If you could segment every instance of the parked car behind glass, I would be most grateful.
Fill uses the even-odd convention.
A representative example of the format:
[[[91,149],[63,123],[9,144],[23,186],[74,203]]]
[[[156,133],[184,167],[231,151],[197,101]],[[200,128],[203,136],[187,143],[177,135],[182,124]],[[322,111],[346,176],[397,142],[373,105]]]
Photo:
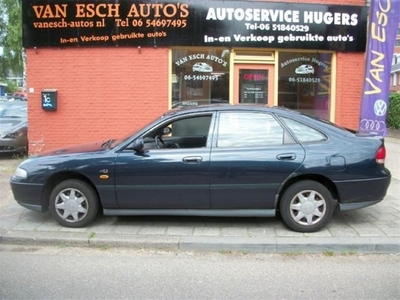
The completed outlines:
[[[23,152],[26,153],[28,149],[27,128],[28,128],[27,115],[27,102],[11,101],[5,102],[0,102],[0,152],[19,153]]]
[[[361,208],[380,202],[386,194],[392,176],[384,165],[386,153],[383,137],[361,135],[336,126],[331,123],[285,109],[256,106],[211,105],[170,111],[142,129],[121,139],[58,149],[27,160],[20,164],[11,180],[11,186],[15,198],[22,206],[41,212],[49,210],[59,223],[68,227],[83,227],[93,221],[100,208],[107,215],[176,215],[262,217],[275,216],[278,211],[287,226],[295,231],[312,232],[323,228],[330,220],[335,208],[346,210]]]

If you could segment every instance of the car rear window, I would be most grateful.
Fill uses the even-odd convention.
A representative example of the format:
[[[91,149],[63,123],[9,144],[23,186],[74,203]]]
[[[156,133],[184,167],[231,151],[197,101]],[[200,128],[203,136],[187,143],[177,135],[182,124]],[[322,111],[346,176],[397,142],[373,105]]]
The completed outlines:
[[[327,141],[328,139],[326,135],[312,127],[309,126],[302,123],[289,118],[282,117],[282,119],[286,125],[295,137],[300,143],[314,142],[318,142]]]

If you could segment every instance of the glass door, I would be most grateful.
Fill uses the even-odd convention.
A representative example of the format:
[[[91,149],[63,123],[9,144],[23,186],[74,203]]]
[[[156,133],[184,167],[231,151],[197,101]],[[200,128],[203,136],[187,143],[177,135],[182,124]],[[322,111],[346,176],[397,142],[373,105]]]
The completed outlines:
[[[234,85],[234,103],[251,104],[249,103],[274,105],[275,103],[274,98],[273,100],[274,78],[273,65],[238,64],[235,64]]]

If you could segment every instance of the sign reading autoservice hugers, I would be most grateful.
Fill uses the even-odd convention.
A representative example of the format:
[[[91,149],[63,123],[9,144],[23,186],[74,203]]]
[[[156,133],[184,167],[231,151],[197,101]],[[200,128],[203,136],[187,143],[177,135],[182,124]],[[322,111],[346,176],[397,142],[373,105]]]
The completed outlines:
[[[286,48],[333,50],[341,51],[364,52],[366,43],[367,8],[360,6],[326,5],[239,1],[139,1],[131,0],[121,1],[101,0],[97,1],[85,0],[76,1],[72,0],[24,0],[23,5],[23,45],[27,48],[31,47],[110,46],[186,46]]]

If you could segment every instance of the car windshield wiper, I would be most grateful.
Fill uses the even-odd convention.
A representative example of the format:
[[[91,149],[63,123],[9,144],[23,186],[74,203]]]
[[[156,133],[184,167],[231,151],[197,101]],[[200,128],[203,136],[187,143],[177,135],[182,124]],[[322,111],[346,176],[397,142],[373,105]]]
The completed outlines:
[[[102,146],[103,149],[107,148],[116,140],[114,139],[109,139],[109,140],[103,143]]]

